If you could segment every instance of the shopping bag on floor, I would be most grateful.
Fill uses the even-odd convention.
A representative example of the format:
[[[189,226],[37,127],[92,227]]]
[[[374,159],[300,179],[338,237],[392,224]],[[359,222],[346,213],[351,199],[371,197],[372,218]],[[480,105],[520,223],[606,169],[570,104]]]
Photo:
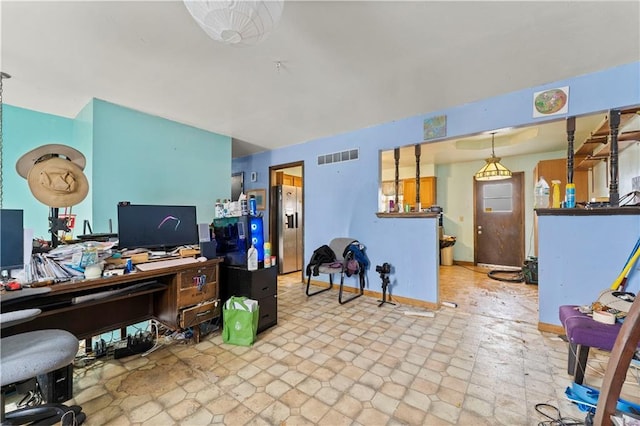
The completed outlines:
[[[254,343],[256,339],[259,314],[259,308],[257,301],[243,297],[232,296],[227,300],[223,306],[223,330],[222,334],[223,342],[236,345],[245,346],[250,346]]]

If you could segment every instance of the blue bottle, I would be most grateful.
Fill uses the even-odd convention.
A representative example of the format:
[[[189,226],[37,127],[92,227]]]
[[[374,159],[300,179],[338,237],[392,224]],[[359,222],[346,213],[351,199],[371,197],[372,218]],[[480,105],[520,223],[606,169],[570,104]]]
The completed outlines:
[[[249,199],[249,213],[251,216],[255,216],[257,213],[257,205],[255,196],[251,195]]]

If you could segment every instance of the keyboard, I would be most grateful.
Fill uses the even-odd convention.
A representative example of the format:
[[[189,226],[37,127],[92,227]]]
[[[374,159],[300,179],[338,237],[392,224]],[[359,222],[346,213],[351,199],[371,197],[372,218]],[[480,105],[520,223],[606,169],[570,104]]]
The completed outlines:
[[[194,258],[190,257],[186,257],[184,258],[179,258],[157,261],[145,263],[137,264],[136,268],[141,271],[147,271],[166,268],[183,265],[195,263],[199,263],[199,261]]]

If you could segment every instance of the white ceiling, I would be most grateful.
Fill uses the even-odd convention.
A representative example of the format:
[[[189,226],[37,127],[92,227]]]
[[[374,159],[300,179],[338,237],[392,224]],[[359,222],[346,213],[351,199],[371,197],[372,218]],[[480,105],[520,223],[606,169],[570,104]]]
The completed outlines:
[[[235,48],[210,40],[192,19],[181,1],[1,1],[1,69],[13,76],[4,82],[4,103],[73,118],[93,97],[233,137],[233,157],[290,145],[442,109],[640,60],[640,1],[549,1],[527,2],[481,1],[391,1],[286,1],[280,24],[266,41],[255,47]],[[559,126],[563,137],[551,138],[566,144],[564,125]],[[489,151],[474,150],[476,156],[485,157]],[[496,155],[513,155],[506,149]]]

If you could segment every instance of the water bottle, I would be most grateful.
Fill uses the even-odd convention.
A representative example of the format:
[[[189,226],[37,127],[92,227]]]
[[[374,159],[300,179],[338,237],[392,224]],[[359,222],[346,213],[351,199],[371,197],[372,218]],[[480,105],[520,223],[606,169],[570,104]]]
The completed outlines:
[[[247,256],[248,256],[247,263],[247,269],[250,271],[257,270],[258,268],[258,256],[256,248],[252,244],[248,251]]]
[[[257,203],[256,199],[254,195],[251,195],[249,199],[249,213],[251,216],[255,216],[257,213]]]
[[[220,199],[217,199],[215,203],[214,214],[214,218],[222,218],[224,215],[223,205]]]
[[[535,186],[535,208],[549,208],[549,197],[550,189],[549,185],[544,178],[541,176]]]

